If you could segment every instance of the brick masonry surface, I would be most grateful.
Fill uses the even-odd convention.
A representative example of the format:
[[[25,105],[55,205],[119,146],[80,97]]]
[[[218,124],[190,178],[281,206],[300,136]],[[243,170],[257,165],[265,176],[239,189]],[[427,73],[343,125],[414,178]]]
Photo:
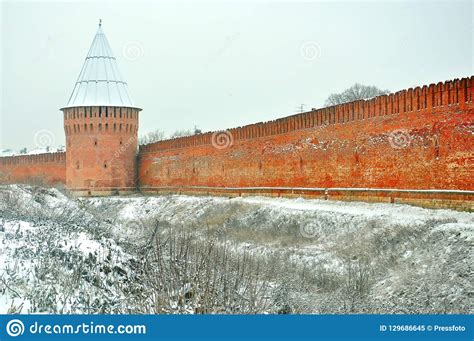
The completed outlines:
[[[137,156],[138,110],[124,108],[94,107],[65,109],[64,117],[68,154],[60,153],[53,157],[39,155],[0,158],[0,173],[2,183],[41,181],[48,184],[65,183],[67,187],[84,195],[109,194],[133,191],[137,188],[147,192],[177,192],[193,194],[238,195],[254,194],[315,197],[329,199],[399,202],[413,203],[421,206],[472,209],[474,164],[474,76],[397,92],[392,94],[311,111],[275,120],[222,131],[177,138],[140,146]]]

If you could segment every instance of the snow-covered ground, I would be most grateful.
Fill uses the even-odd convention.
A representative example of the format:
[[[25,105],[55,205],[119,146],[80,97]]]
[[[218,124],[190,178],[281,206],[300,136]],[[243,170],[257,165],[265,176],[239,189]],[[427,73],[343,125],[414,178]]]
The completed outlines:
[[[199,312],[324,313],[401,313],[422,312],[473,313],[474,273],[473,265],[474,213],[446,210],[432,210],[404,205],[256,197],[233,198],[172,195],[75,199],[57,190],[14,185],[0,188],[0,312],[115,313]]]

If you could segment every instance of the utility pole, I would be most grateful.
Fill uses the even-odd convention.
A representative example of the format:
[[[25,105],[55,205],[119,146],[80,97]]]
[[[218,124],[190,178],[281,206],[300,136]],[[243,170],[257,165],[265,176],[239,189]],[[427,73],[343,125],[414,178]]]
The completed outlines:
[[[305,104],[301,104],[301,105],[297,107],[297,109],[299,113],[303,113],[304,112],[304,108]]]

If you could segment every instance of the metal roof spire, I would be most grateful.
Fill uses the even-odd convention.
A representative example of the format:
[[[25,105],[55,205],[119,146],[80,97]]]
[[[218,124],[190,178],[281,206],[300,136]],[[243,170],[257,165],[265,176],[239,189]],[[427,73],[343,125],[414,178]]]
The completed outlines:
[[[102,21],[100,18],[98,28],[82,68],[71,95],[66,106],[62,108],[89,106],[107,106],[128,107],[137,108],[129,94],[127,84],[123,79],[119,71],[116,59],[113,54],[107,39],[102,29]]]

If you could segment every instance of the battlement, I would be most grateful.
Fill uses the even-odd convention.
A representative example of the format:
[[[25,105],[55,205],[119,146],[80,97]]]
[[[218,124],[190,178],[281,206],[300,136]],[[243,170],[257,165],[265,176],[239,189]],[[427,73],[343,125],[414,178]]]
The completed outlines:
[[[366,100],[360,100],[310,111],[285,117],[270,121],[252,124],[227,130],[234,141],[264,137],[327,125],[341,124],[368,119],[381,116],[410,113],[427,110],[442,110],[443,107],[455,105],[463,106],[468,103],[472,103],[474,98],[474,76],[458,79],[408,89]],[[140,152],[143,153],[210,144],[216,132],[207,132],[207,133],[175,138],[140,146]]]
[[[66,135],[78,134],[109,133],[129,133],[136,134],[138,130],[138,125],[139,109],[116,107],[105,107],[94,106],[90,107],[76,107],[64,109],[64,128]]]
[[[12,156],[0,157],[0,165],[22,165],[26,164],[49,163],[64,163],[66,160],[66,152],[56,152],[52,153],[47,153],[27,155],[18,155]]]
[[[273,120],[230,129],[223,132],[211,132],[167,140],[140,146],[137,159],[137,134],[139,109],[131,108],[88,106],[63,108],[67,147],[67,157],[65,152],[0,157],[0,183],[28,183],[65,186],[79,195],[107,195],[130,193],[134,191],[220,195],[264,195],[317,197],[323,199],[378,201],[408,203],[429,207],[439,207],[474,210],[472,174],[474,167],[472,152],[474,127],[472,119],[474,112],[474,76],[400,91],[390,94],[310,111]]]
[[[4,184],[13,183],[25,183],[47,185],[65,184],[66,170],[66,152],[56,152],[52,153],[47,153],[28,155],[20,155],[4,157],[0,157],[0,183]]]

